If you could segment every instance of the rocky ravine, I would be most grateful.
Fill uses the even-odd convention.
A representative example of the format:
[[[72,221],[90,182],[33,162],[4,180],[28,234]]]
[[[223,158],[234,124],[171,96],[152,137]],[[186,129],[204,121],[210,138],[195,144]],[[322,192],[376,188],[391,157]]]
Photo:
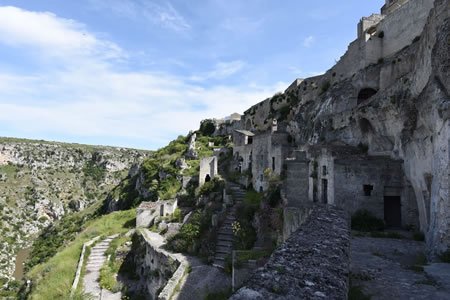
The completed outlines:
[[[1,219],[0,228],[2,232],[0,239],[0,277],[10,278],[14,269],[15,255],[19,249],[27,247],[31,244],[34,235],[57,219],[61,218],[64,214],[81,210],[99,200],[104,199],[109,191],[126,176],[130,167],[134,164],[143,160],[151,152],[130,149],[37,141],[1,138],[0,143],[0,213]]]

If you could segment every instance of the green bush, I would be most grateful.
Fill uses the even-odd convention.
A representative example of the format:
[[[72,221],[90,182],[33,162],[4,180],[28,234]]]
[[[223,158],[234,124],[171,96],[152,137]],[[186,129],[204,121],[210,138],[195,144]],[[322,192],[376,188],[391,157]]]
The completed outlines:
[[[215,131],[215,126],[212,122],[206,121],[205,121],[201,123],[199,132],[204,136],[211,136]]]
[[[384,222],[381,220],[372,215],[373,214],[368,211],[363,209],[356,211],[353,215],[351,219],[351,228],[354,230],[362,231],[366,232],[383,231],[384,229]]]
[[[419,231],[415,232],[413,234],[413,239],[417,241],[423,241],[425,240],[425,236],[423,232]]]
[[[224,183],[223,179],[216,177],[212,180],[208,182],[205,182],[202,186],[197,189],[196,194],[197,198],[199,196],[206,196],[212,193],[213,192],[217,192],[221,190],[221,188],[223,188]]]
[[[281,202],[280,191],[280,186],[270,186],[268,192],[268,197],[269,205],[273,208],[277,207]]]
[[[174,177],[170,176],[163,180],[159,185],[157,193],[159,197],[160,198],[164,200],[171,199],[175,197],[177,193],[181,188],[181,182],[179,181]]]
[[[173,236],[168,239],[168,247],[172,250],[178,252],[187,252],[189,248],[194,242],[199,240],[201,233],[207,229],[210,222],[210,215],[204,215],[202,211],[197,211],[192,217],[188,223],[184,224],[180,230],[180,232]]]
[[[88,162],[87,162],[83,168],[82,170],[85,175],[91,177],[93,180],[98,182],[104,179],[106,171],[106,169],[96,164],[94,160],[93,162],[92,160]]]
[[[252,205],[259,206],[264,195],[263,193],[259,193],[252,189],[248,191],[244,198],[244,203],[247,205]]]
[[[440,255],[439,254],[439,258],[442,262],[446,263],[450,263],[450,249],[448,249],[448,250],[444,252]]]

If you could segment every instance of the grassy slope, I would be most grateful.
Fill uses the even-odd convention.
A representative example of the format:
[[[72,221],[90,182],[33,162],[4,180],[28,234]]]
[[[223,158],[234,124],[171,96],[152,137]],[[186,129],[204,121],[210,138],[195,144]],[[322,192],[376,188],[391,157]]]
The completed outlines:
[[[77,236],[75,240],[62,249],[53,257],[45,263],[33,267],[27,274],[27,278],[33,280],[33,292],[28,299],[68,299],[70,291],[74,278],[83,243],[88,241],[94,237],[100,235],[110,235],[116,233],[128,231],[135,226],[135,209],[116,212],[89,221],[86,225],[86,229]],[[84,215],[88,212],[82,212]]]

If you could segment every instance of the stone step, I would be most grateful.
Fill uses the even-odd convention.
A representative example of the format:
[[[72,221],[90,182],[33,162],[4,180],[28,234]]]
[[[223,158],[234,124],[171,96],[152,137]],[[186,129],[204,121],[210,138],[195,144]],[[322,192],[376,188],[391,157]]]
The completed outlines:
[[[106,257],[104,256],[94,256],[96,257],[89,256],[88,262],[89,261],[93,261],[104,260],[102,261],[106,260]]]
[[[231,249],[232,251],[231,247],[229,247],[217,246],[216,249],[216,256],[219,253],[227,253],[225,254],[231,253]]]
[[[217,237],[217,241],[229,241],[233,242],[234,240],[234,235],[222,235]]]
[[[218,268],[223,269],[225,268],[225,264],[223,263],[215,262],[214,261],[213,266]]]
[[[104,252],[101,252],[97,253],[92,253],[88,256],[91,257],[105,257]]]
[[[103,263],[99,264],[88,264],[86,265],[86,269],[92,272],[93,271],[101,269],[101,268],[103,265]]]
[[[218,233],[218,238],[221,235],[234,235],[234,233],[232,229],[223,228],[219,230]]]
[[[225,259],[228,254],[229,253],[216,253],[215,257],[215,261],[225,261]]]
[[[102,252],[106,251],[109,247],[110,246],[102,246],[100,247],[96,246],[93,248],[91,248],[91,253],[97,251],[102,251]]]
[[[102,263],[106,261],[106,257],[102,258],[90,258],[88,259],[88,263],[100,263],[100,262]]]
[[[216,244],[216,246],[232,247],[232,243],[233,245],[232,241],[226,240],[220,240],[220,241],[218,240]]]

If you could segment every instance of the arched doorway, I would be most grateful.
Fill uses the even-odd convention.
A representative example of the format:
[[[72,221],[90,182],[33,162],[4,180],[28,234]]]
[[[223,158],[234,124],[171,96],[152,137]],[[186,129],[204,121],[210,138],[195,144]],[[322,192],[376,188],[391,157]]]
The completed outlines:
[[[208,173],[205,177],[205,182],[210,182],[211,180],[211,178],[209,174]]]

